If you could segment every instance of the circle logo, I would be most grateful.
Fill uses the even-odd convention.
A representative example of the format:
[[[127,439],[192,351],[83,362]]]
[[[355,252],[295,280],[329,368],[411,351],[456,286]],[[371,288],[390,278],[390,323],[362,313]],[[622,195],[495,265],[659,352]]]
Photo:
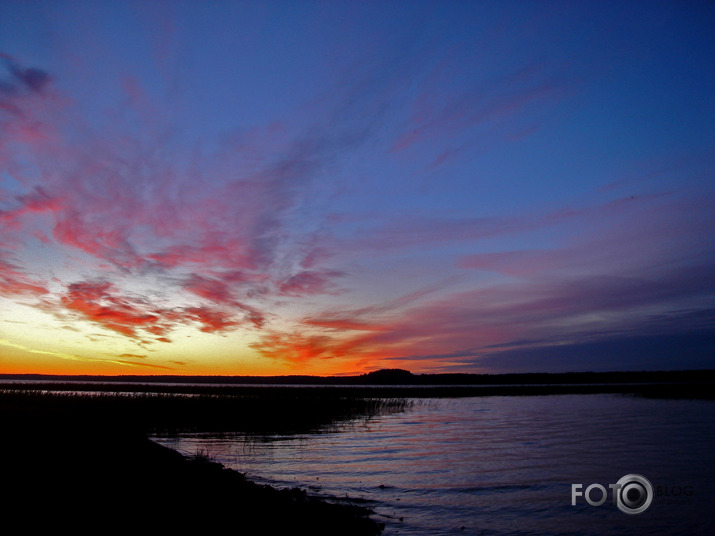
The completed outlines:
[[[617,482],[616,503],[618,508],[623,512],[627,514],[638,514],[642,513],[648,509],[652,502],[654,494],[652,485],[645,477],[635,474],[629,474],[624,476]]]

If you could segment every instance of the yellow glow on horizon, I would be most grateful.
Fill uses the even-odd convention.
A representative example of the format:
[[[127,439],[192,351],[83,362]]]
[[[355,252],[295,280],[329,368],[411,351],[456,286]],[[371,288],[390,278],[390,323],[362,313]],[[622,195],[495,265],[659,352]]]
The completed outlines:
[[[272,358],[262,355],[249,345],[257,341],[259,335],[249,330],[239,330],[223,334],[202,332],[195,326],[179,326],[166,335],[170,342],[133,339],[85,320],[74,318],[60,319],[32,305],[3,300],[3,316],[0,320],[0,373],[16,374],[125,375],[249,375],[262,376],[303,374],[310,375],[338,375],[365,371],[366,364],[356,359],[317,359],[307,362],[296,363],[289,359]]]
[[[266,356],[253,347],[260,339],[260,334],[249,327],[223,333],[207,333],[200,330],[198,325],[180,325],[165,334],[166,341],[158,340],[156,336],[130,337],[71,314],[59,317],[36,306],[2,299],[2,313],[0,320],[0,373],[20,374],[113,375],[249,375],[253,376],[302,375],[328,376],[365,373],[378,368],[391,368],[395,364],[371,351],[359,355],[328,358],[317,356],[311,359],[303,359],[287,345],[284,355]],[[283,321],[271,326],[291,334],[290,324]],[[411,364],[418,369],[429,369],[430,364],[417,361]],[[386,346],[382,351],[392,351]]]

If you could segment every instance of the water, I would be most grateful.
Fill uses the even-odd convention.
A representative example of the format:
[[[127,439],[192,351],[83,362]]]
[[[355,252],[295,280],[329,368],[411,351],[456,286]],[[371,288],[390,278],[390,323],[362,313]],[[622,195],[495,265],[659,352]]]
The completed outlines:
[[[584,535],[621,534],[715,534],[715,524],[711,506],[715,497],[714,473],[715,465],[715,401],[658,400],[616,395],[554,395],[420,400],[410,411],[382,416],[318,434],[253,438],[240,435],[218,437],[191,433],[173,438],[155,438],[159,442],[188,455],[202,452],[257,481],[280,487],[302,487],[315,496],[362,498],[375,513],[374,518],[385,523],[384,535],[449,535],[565,534]],[[648,477],[656,491],[652,506],[640,515],[625,515],[609,500],[597,508],[579,498],[575,507],[571,505],[572,484],[602,484],[605,488],[630,472]],[[596,502],[601,496],[596,489],[591,497]]]

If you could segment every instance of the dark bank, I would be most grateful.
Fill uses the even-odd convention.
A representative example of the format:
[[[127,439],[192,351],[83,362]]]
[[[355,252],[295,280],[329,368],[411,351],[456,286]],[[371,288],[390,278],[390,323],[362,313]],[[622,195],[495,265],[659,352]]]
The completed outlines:
[[[354,501],[330,502],[310,497],[301,489],[280,490],[251,482],[241,475],[199,455],[189,458],[152,442],[146,436],[152,430],[176,430],[249,431],[258,434],[268,431],[318,430],[349,418],[368,418],[378,412],[404,408],[403,401],[354,400],[337,397],[331,400],[273,392],[260,399],[253,397],[194,397],[171,395],[86,395],[24,391],[5,391],[0,394],[3,436],[0,446],[0,471],[4,491],[3,518],[6,524],[18,523],[29,530],[66,528],[72,530],[101,530],[118,527],[184,531],[187,527],[234,531],[240,534],[286,534],[293,533],[367,535],[380,534],[381,526],[369,517],[370,510]]]
[[[110,527],[184,530],[188,527],[235,531],[241,534],[287,534],[291,533],[364,535],[379,534],[382,527],[370,517],[371,511],[357,500],[336,502],[316,499],[298,489],[280,490],[258,484],[201,456],[185,457],[147,439],[152,432],[204,431],[214,433],[274,434],[313,433],[346,423],[408,408],[410,398],[588,393],[619,393],[624,395],[666,398],[713,398],[713,371],[557,375],[481,376],[440,378],[416,376],[404,371],[379,371],[342,386],[313,384],[293,385],[242,385],[222,380],[221,385],[199,382],[172,384],[139,377],[130,382],[107,378],[102,383],[86,378],[7,377],[0,385],[0,413],[2,436],[0,443],[0,471],[3,493],[3,519],[31,529],[103,530]]]

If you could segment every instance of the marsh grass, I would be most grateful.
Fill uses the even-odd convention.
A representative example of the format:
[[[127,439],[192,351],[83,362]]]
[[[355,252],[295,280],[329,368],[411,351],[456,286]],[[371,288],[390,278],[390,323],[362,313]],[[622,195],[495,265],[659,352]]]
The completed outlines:
[[[198,463],[211,463],[214,461],[210,453],[207,449],[200,448],[196,450],[196,451],[190,458],[193,462]]]
[[[81,425],[133,430],[151,434],[167,434],[184,432],[299,433],[316,431],[354,420],[368,419],[381,414],[407,410],[411,404],[409,400],[395,397],[382,398],[355,396],[344,390],[294,388],[284,387],[251,389],[241,392],[208,394],[184,393],[136,393],[56,391],[23,388],[0,390],[0,415],[5,423],[14,420],[26,423],[52,421],[55,426],[64,422]]]
[[[133,530],[139,526],[159,528],[161,532],[186,531],[188,526],[200,527],[201,532],[217,532],[229,526],[244,534],[273,534],[308,533],[316,536],[337,534],[364,536],[380,534],[380,524],[369,518],[370,510],[354,504],[336,504],[310,497],[301,489],[277,489],[255,483],[215,462],[210,452],[201,448],[187,458],[148,439],[153,435],[168,435],[186,432],[264,436],[295,433],[314,433],[388,412],[403,411],[411,405],[405,398],[366,398],[339,390],[279,388],[197,392],[113,392],[110,388],[85,391],[47,389],[46,384],[33,389],[25,384],[18,388],[0,388],[0,470],[5,488],[14,491],[4,505],[7,518],[23,522],[40,517],[54,527],[58,522],[72,530],[81,527],[93,532],[121,522]]]

